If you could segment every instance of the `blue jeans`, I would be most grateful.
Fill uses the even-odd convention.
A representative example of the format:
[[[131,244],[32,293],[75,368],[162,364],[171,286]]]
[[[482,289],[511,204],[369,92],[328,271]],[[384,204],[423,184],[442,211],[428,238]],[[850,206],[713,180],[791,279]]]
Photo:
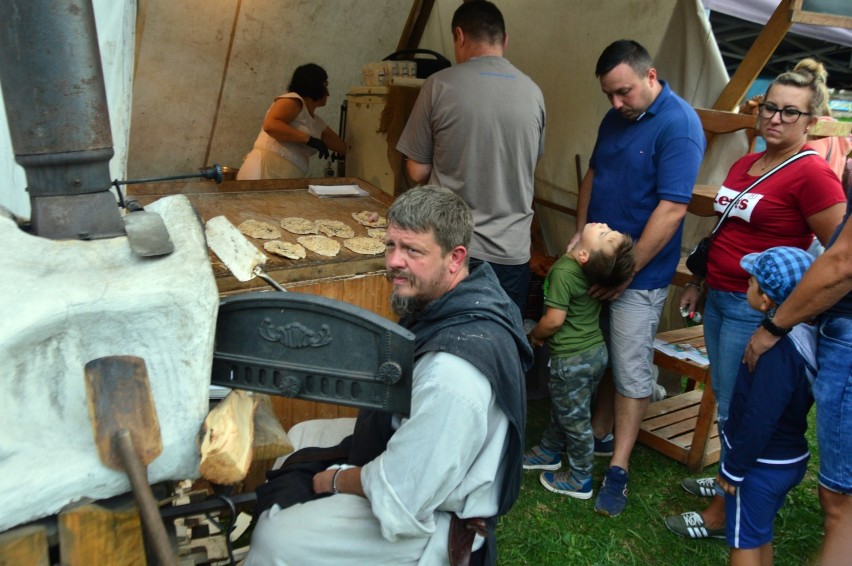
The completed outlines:
[[[814,396],[817,407],[817,437],[820,459],[819,481],[823,486],[832,491],[852,496],[852,418],[852,318],[826,317],[820,324],[817,353],[819,369],[813,387]]]
[[[744,293],[720,291],[711,288],[708,292],[704,317],[704,337],[710,363],[712,386],[717,402],[718,428],[722,431],[727,420],[729,406],[746,345],[763,318],[763,313],[751,308]],[[725,448],[723,442],[720,462],[724,459]]]

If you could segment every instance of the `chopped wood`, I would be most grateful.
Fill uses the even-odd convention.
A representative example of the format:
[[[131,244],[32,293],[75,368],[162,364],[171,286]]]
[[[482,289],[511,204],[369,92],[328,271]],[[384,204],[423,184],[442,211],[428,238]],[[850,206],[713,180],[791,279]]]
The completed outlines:
[[[253,457],[255,461],[275,459],[293,452],[294,448],[285,431],[274,412],[270,396],[263,394],[254,394],[258,401],[254,419],[254,428]]]
[[[200,473],[206,479],[214,484],[227,485],[238,483],[245,478],[252,460],[252,446],[254,435],[254,414],[257,403],[256,397],[250,393],[235,389],[207,415],[202,429],[203,439],[201,449]]]

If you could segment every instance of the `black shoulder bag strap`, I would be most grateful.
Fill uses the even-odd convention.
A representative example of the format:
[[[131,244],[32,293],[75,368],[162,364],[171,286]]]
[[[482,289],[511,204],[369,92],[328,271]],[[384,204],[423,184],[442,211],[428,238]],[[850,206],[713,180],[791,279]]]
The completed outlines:
[[[747,193],[775,173],[791,163],[803,157],[811,155],[819,155],[815,150],[807,150],[795,154],[763,175],[740,193],[732,200],[726,208],[709,235],[711,241],[729,215],[736,203]]]

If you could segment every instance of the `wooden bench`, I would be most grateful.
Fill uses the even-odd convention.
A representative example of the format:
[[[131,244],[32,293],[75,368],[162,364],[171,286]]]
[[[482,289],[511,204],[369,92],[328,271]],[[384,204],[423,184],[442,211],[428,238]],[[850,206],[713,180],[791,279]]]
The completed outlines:
[[[708,465],[719,462],[720,446],[716,422],[716,402],[710,383],[710,365],[701,365],[691,360],[677,358],[655,350],[654,363],[660,367],[671,370],[688,379],[686,391],[650,404],[640,427],[638,441],[686,465],[691,472],[698,472]],[[672,344],[688,344],[696,348],[704,346],[703,325],[659,333],[656,338]]]

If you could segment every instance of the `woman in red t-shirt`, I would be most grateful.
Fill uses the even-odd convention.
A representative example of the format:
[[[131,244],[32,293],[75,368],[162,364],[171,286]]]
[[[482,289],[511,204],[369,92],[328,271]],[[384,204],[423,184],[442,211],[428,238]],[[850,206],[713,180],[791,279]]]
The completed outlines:
[[[746,297],[749,276],[740,266],[741,257],[749,253],[758,253],[775,246],[790,246],[808,249],[815,235],[824,246],[842,219],[845,207],[845,197],[839,180],[823,157],[812,155],[795,160],[766,179],[740,198],[740,193],[763,175],[795,154],[807,149],[808,130],[815,124],[828,95],[825,81],[827,74],[823,66],[812,59],[812,65],[802,65],[778,77],[770,84],[758,112],[757,126],[767,145],[764,152],[746,155],[733,165],[715,198],[715,211],[720,216],[734,198],[736,203],[711,243],[707,268],[707,295],[704,318],[704,335],[711,367],[712,385],[718,408],[718,429],[723,429],[740,364],[748,340],[764,316],[749,307]],[[713,478],[685,479],[682,484],[686,490],[697,495],[713,496],[711,503],[702,513],[687,513],[667,518],[666,523],[673,532],[692,538],[725,537],[725,516],[724,497],[713,489]],[[704,283],[697,278],[688,284],[681,297],[681,307],[693,312],[699,300]]]

